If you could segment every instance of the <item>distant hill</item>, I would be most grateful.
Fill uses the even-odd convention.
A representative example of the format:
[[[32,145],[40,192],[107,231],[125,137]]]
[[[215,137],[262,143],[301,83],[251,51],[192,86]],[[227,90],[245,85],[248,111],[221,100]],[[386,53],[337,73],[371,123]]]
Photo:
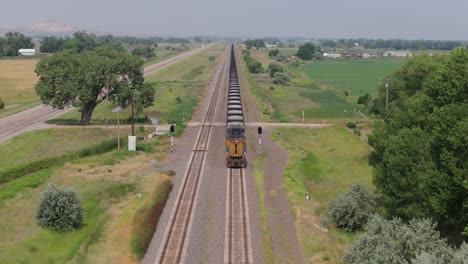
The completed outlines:
[[[47,21],[39,22],[35,24],[31,28],[33,32],[38,33],[72,33],[79,30],[77,28],[73,26],[59,21],[53,20],[49,20]]]

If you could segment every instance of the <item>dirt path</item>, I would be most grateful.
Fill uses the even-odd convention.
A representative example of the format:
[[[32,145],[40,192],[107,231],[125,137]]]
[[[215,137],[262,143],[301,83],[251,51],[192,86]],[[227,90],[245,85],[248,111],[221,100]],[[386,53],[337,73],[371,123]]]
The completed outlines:
[[[305,263],[305,261],[300,244],[299,244],[291,211],[291,205],[287,199],[282,187],[282,179],[288,156],[286,151],[271,140],[269,135],[275,125],[273,124],[269,125],[261,122],[261,116],[259,112],[254,98],[250,91],[248,82],[244,75],[241,67],[238,69],[244,108],[244,113],[247,121],[251,124],[253,132],[247,135],[255,139],[249,139],[249,165],[248,169],[250,175],[253,175],[254,160],[258,157],[258,139],[256,126],[260,125],[265,128],[262,137],[262,151],[266,154],[264,159],[263,192],[264,190],[265,205],[268,211],[268,223],[271,233],[271,240],[273,256],[275,263]],[[241,66],[242,57],[238,51],[237,56],[239,61],[238,65]]]

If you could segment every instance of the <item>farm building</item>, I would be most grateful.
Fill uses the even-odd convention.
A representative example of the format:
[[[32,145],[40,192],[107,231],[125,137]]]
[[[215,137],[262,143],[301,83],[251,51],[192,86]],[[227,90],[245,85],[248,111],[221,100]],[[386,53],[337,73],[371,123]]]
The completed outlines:
[[[36,50],[34,49],[19,49],[18,51],[19,55],[26,56],[35,56],[36,54]]]
[[[324,53],[323,56],[325,58],[340,58],[341,56],[341,54],[335,53]]]
[[[412,53],[408,51],[388,51],[384,53],[384,56],[387,57],[411,57],[412,55]]]

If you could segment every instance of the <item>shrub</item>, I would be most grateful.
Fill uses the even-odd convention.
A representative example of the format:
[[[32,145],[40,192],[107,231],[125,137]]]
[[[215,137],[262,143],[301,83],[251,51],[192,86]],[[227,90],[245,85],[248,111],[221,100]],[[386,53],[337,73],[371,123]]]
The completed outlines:
[[[212,62],[216,60],[216,57],[214,56],[210,56],[209,58],[209,62]]]
[[[289,83],[289,77],[285,74],[281,72],[276,72],[274,75],[273,79],[273,83],[280,85],[288,85]]]
[[[263,71],[262,64],[258,61],[254,59],[250,59],[247,64],[247,65],[249,72],[254,73],[259,73]]]
[[[82,203],[79,194],[71,188],[65,188],[56,186],[50,183],[48,187],[43,193],[38,210],[37,209],[36,219],[39,225],[57,231],[70,231],[78,228],[82,225],[83,215]]]
[[[330,202],[328,210],[328,221],[338,227],[349,231],[353,231],[361,228],[367,222],[368,218],[374,210],[376,203],[376,195],[359,183],[352,186],[348,192],[340,194],[333,200]]]
[[[411,220],[408,224],[404,223],[399,217],[392,220],[387,220],[375,214],[369,221],[365,231],[346,251],[344,257],[345,263],[353,264],[382,263],[449,263],[453,253],[453,249],[447,244],[445,239],[440,238],[439,232],[434,229],[435,225],[428,219]]]
[[[178,104],[182,103],[182,100],[178,95],[175,99],[176,103]]]
[[[276,57],[279,53],[280,51],[277,49],[272,49],[274,50],[270,50],[269,53],[269,57]]]
[[[370,93],[367,93],[361,96],[359,96],[357,103],[358,104],[360,104],[366,106],[368,105],[371,99],[370,95],[368,94]]]
[[[268,68],[269,73],[270,77],[274,77],[274,74],[277,72],[283,72],[283,70],[282,66],[276,63],[271,63]]]
[[[349,96],[349,92],[348,91],[344,91],[344,95],[347,96]]]
[[[357,127],[356,123],[350,121],[346,123],[346,126],[351,129],[353,129],[357,128]]]
[[[2,99],[1,97],[0,100],[0,110],[4,109],[5,105],[5,104]]]

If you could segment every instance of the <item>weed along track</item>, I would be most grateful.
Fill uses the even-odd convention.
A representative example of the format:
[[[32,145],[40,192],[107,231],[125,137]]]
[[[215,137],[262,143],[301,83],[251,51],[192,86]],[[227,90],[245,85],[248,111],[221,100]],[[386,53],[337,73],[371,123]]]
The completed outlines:
[[[218,98],[224,72],[225,63],[223,63],[215,84],[209,103],[207,110],[200,125],[197,137],[190,156],[188,165],[184,174],[179,192],[176,199],[174,208],[171,214],[155,263],[184,263],[184,257],[187,246],[187,234],[189,231],[193,216],[193,210],[195,202],[195,198],[199,188],[199,184],[202,173],[203,174],[212,131]]]

